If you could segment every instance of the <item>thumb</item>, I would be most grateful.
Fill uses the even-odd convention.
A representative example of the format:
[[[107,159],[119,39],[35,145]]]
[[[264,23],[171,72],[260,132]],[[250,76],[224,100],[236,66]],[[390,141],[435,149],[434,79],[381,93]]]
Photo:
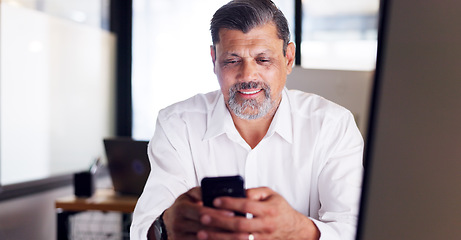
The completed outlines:
[[[246,193],[248,199],[259,201],[263,201],[266,200],[274,194],[274,191],[267,187],[261,187],[257,188],[247,189]]]
[[[194,187],[185,193],[186,196],[191,200],[195,202],[199,202],[202,201],[201,190],[201,188],[199,187]]]

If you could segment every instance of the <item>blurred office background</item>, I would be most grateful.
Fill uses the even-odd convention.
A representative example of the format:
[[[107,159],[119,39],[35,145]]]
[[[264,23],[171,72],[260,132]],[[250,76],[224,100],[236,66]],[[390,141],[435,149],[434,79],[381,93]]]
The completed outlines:
[[[213,73],[209,49],[211,42],[209,22],[215,10],[228,0],[5,0],[0,4],[0,186],[0,239],[54,239],[56,235],[56,218],[54,204],[56,198],[72,194],[72,173],[87,169],[96,158],[105,158],[101,139],[112,136],[127,136],[148,141],[154,132],[156,115],[160,109],[198,93],[216,90],[219,86]],[[376,57],[379,0],[280,0],[274,1],[287,16],[293,39],[299,49],[296,66],[286,86],[320,94],[350,109],[355,116],[362,134],[366,139],[369,102]],[[101,185],[107,185],[106,179]]]

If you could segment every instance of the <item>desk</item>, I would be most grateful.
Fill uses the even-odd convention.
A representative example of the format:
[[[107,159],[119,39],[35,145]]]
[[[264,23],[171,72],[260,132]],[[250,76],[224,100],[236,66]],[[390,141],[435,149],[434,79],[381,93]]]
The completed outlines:
[[[133,196],[119,195],[111,189],[98,189],[90,198],[81,198],[73,196],[69,196],[57,199],[55,202],[55,206],[57,210],[57,240],[63,240],[68,239],[69,224],[68,217],[79,212],[91,210],[108,212],[109,211],[118,212],[123,213],[124,222],[129,217],[134,210],[137,201],[137,197]]]

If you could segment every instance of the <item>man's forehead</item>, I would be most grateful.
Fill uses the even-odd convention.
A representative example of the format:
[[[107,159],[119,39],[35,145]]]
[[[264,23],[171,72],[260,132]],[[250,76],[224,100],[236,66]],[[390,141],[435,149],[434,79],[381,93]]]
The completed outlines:
[[[263,52],[273,52],[278,50],[282,51],[283,47],[283,40],[278,37],[277,32],[275,26],[271,25],[265,25],[254,28],[245,34],[241,30],[225,29],[220,30],[220,42],[216,44],[217,49],[224,51],[220,53],[230,52],[229,53],[237,52],[242,49],[252,48],[254,51]]]
[[[264,36],[264,38],[274,38],[279,39],[278,35],[277,28],[274,23],[266,23],[268,24],[259,25],[252,28],[249,31],[245,32],[242,31],[237,29],[221,28],[219,31],[220,42],[224,40],[226,40],[226,38],[238,36],[240,38],[253,38],[256,36]]]

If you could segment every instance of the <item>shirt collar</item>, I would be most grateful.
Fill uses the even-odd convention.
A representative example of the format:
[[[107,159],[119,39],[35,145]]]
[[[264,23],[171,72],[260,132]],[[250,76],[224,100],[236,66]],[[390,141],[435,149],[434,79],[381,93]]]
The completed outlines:
[[[291,143],[293,142],[293,138],[291,109],[290,102],[288,96],[288,91],[285,87],[282,91],[282,99],[274,117],[272,121],[267,134],[266,133],[266,137],[269,137],[275,133],[277,133],[288,142]]]
[[[205,140],[216,137],[222,134],[226,133],[229,135],[234,135],[239,133],[236,129],[231,116],[225,104],[223,95],[224,94],[220,93],[215,106],[212,111],[209,120],[208,124],[207,129],[203,138]],[[265,137],[269,137],[276,133],[277,133],[288,142],[293,143],[292,123],[291,114],[291,110],[286,87],[282,91],[282,99]]]
[[[230,132],[232,128],[236,129],[235,128],[232,118],[225,104],[223,94],[219,91],[219,96],[211,113],[205,134],[203,138],[205,140],[218,136],[227,132]]]

